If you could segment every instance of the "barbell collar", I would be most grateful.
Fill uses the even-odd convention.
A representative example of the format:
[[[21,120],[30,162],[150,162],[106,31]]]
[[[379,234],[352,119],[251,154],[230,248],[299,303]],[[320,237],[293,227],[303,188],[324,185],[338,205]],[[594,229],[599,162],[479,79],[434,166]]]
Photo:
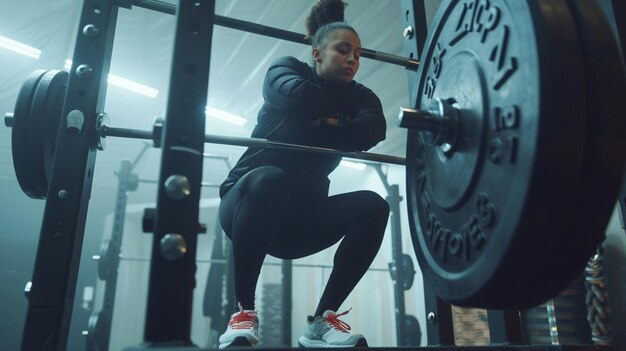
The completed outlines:
[[[434,133],[438,133],[441,128],[441,119],[436,116],[432,113],[428,111],[414,109],[401,107],[398,115],[397,124],[400,127],[410,129],[415,129],[421,131],[428,131]]]
[[[397,125],[404,128],[417,130],[421,132],[427,132],[425,139],[429,144],[439,146],[445,146],[445,153],[451,152],[455,147],[459,129],[459,106],[452,100],[444,100],[436,98],[431,100],[430,104],[426,109],[420,110],[402,107],[400,109],[397,120]]]

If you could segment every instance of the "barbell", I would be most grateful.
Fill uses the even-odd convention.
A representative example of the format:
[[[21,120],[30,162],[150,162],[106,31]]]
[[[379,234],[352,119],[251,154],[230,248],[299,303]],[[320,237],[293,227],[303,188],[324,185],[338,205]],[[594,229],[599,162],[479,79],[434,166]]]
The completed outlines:
[[[601,240],[619,189],[626,161],[626,76],[620,52],[608,23],[597,3],[583,0],[515,1],[493,0],[444,0],[435,17],[420,62],[415,88],[410,93],[411,108],[401,108],[397,124],[408,129],[406,158],[363,152],[349,152],[259,139],[206,135],[205,142],[259,148],[276,148],[354,158],[368,162],[382,162],[406,165],[408,215],[414,247],[426,283],[445,301],[460,306],[490,308],[525,308],[540,304],[562,290],[581,270]],[[19,93],[14,112],[5,116],[5,124],[12,127],[12,151],[17,178],[26,195],[35,198],[46,198],[48,177],[57,133],[74,133],[88,127],[94,146],[103,150],[107,137],[123,137],[153,140],[158,147],[163,125],[159,120],[150,131],[110,127],[106,113],[98,116],[96,126],[83,126],[82,111],[71,111],[63,120],[60,115],[68,73],[60,71],[36,71],[27,78]]]
[[[25,194],[34,199],[45,199],[47,195],[48,179],[53,158],[57,132],[62,124],[68,133],[78,133],[88,126],[83,125],[84,117],[81,111],[71,111],[63,124],[60,114],[67,81],[69,77],[68,72],[53,70],[49,71],[39,70],[29,75],[19,92],[14,112],[5,114],[5,125],[12,128],[12,147],[14,166],[18,181]],[[206,143],[241,146],[255,148],[268,148],[317,153],[357,159],[363,162],[386,163],[405,165],[405,158],[366,152],[356,152],[278,142],[260,138],[249,138],[206,134],[204,139]],[[105,113],[98,114],[96,126],[92,126],[93,146],[104,151],[108,137],[116,137],[152,140],[155,147],[161,147],[161,140],[164,127],[164,119],[157,118],[151,130],[143,130],[111,127],[109,116]]]

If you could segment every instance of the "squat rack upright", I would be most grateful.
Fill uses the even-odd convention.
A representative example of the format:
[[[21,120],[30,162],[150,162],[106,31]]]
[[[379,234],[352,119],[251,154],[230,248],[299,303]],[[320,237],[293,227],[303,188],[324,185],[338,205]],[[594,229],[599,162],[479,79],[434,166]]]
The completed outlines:
[[[207,99],[213,25],[219,25],[306,44],[304,35],[215,15],[215,0],[180,1],[179,7],[153,0],[84,0],[63,108],[48,190],[31,284],[27,291],[28,306],[22,341],[22,350],[62,350],[66,349],[96,157],[96,128],[98,113],[104,111],[108,75],[119,8],[136,6],[177,15],[177,20],[165,127],[163,133],[163,148],[159,182],[163,184],[169,179],[188,183],[190,193],[182,192],[159,185],[154,231],[148,302],[144,335],[145,345],[183,347],[192,345],[190,338],[192,298],[194,280],[197,234],[201,229],[198,219],[205,123],[204,108]],[[365,49],[362,56],[403,66],[410,70],[417,70],[418,61]],[[180,255],[181,247],[186,252]]]

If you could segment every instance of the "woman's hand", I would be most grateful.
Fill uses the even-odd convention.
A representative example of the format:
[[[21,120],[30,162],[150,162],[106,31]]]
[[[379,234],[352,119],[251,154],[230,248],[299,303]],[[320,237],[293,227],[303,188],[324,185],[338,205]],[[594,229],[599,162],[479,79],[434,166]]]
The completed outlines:
[[[316,127],[320,127],[322,123],[329,125],[338,127],[342,126],[342,125],[341,121],[337,118],[333,117],[324,117],[314,120],[308,121],[308,123]]]

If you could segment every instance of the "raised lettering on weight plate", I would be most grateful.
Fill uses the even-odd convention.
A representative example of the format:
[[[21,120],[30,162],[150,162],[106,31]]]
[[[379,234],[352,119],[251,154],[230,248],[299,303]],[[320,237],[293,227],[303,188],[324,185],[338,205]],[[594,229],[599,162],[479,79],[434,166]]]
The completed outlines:
[[[507,129],[517,129],[519,126],[520,113],[519,112],[519,107],[515,105],[505,107],[495,107],[495,131],[499,131]]]
[[[443,59],[447,52],[446,48],[442,48],[442,46],[440,42],[438,42],[436,46],[434,56],[433,54],[432,59],[433,73],[435,78],[438,79],[440,76],[442,69]]]
[[[490,1],[486,0],[479,0],[475,7],[476,9],[474,17],[475,25],[475,31],[480,34],[481,38],[480,39],[483,44],[488,37],[489,33],[496,29],[498,25],[500,20],[501,14],[500,8],[496,6],[491,6]]]
[[[490,0],[473,0],[463,2],[452,39],[447,43],[451,46],[455,45],[470,33],[474,32],[479,34],[481,37],[481,42],[485,42],[488,34],[498,26],[501,12],[497,6],[492,6]]]
[[[466,232],[468,236],[471,247],[476,250],[480,249],[485,241],[486,241],[486,237],[483,231],[478,222],[478,216],[472,216],[469,221],[464,232]]]
[[[508,26],[501,26],[502,29],[499,34],[499,40],[492,48],[489,60],[495,64],[496,70],[491,79],[491,85],[494,90],[500,89],[516,71],[518,67],[516,57],[510,57],[508,53],[509,44],[510,30]]]
[[[476,209],[478,217],[482,225],[488,228],[494,224],[495,220],[496,210],[495,212],[495,207],[489,198],[487,194],[483,193],[480,193],[477,199],[476,204]]]
[[[473,31],[473,27],[475,11],[475,2],[465,2],[462,9],[458,20],[455,29],[455,33],[452,39],[450,40],[449,45],[453,46],[466,36],[469,33]]]
[[[511,135],[511,131],[515,131],[519,129],[520,123],[520,107],[515,105],[504,107],[494,107],[494,131],[499,133],[499,137],[498,138],[502,140],[503,149],[502,155],[507,155],[508,161],[512,164],[516,162],[518,149],[517,145],[518,143],[518,137],[515,135]]]
[[[432,248],[433,252],[438,254],[444,263],[448,262],[447,261],[447,242],[451,232],[442,226],[439,222],[437,228],[432,239]]]

